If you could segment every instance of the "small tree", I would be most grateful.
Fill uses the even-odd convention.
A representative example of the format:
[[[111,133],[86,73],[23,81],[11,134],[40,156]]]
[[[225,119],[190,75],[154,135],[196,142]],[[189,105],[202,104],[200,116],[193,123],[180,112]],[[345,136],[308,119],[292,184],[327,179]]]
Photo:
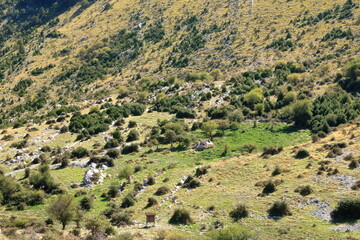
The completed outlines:
[[[90,230],[91,238],[89,239],[104,239],[105,237],[105,230],[109,225],[109,224],[105,217],[101,215],[102,216],[92,216],[87,218],[86,221],[85,225],[86,229]]]
[[[137,131],[134,129],[130,131],[126,140],[126,142],[130,142],[135,141],[139,139],[139,135],[138,131]]]
[[[62,224],[62,229],[64,230],[66,226],[69,222],[73,220],[75,213],[75,208],[73,204],[73,196],[71,195],[60,195],[50,206],[48,210],[48,213]]]
[[[218,126],[218,124],[216,122],[210,121],[208,122],[203,123],[202,128],[201,128],[205,135],[210,138],[211,141],[213,138],[213,136]]]
[[[220,69],[213,69],[210,73],[210,74],[216,82],[217,81],[218,81],[221,76],[222,76],[222,71],[221,73]]]

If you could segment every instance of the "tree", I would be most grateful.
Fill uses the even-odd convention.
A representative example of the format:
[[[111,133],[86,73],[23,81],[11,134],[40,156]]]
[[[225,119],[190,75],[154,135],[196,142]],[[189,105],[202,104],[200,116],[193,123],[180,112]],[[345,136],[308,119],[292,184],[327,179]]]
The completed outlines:
[[[229,129],[230,125],[230,123],[226,120],[221,120],[217,122],[218,125],[218,129],[221,130],[223,137],[225,133],[225,130]]]
[[[309,119],[310,121],[313,115],[312,110],[313,107],[311,102],[307,100],[300,100],[293,104],[292,109],[292,117],[295,122],[295,124],[301,126],[307,126]]]
[[[134,129],[130,131],[126,140],[126,142],[130,142],[135,141],[139,139],[139,133]]]
[[[213,69],[210,74],[216,82],[217,81],[218,81],[221,76],[222,76],[222,72],[218,69]]]
[[[244,95],[245,101],[251,108],[253,108],[255,104],[260,103],[264,102],[263,101],[264,96],[263,95],[263,90],[260,88],[256,88],[252,90]]]
[[[62,229],[64,230],[67,224],[74,219],[75,213],[75,208],[73,202],[73,196],[71,195],[60,195],[50,206],[48,210],[48,213],[62,224]]]
[[[85,224],[86,229],[90,230],[91,236],[90,240],[91,239],[103,239],[105,235],[105,230],[109,225],[109,224],[105,217],[101,215],[99,216],[92,216],[87,218]]]
[[[171,145],[171,147],[173,147],[173,143],[177,140],[177,136],[175,132],[176,131],[174,131],[170,129],[168,129],[167,131],[166,129],[165,136],[166,142],[170,143]]]
[[[205,135],[209,137],[211,141],[213,138],[214,133],[218,127],[218,124],[217,123],[213,121],[211,121],[203,123],[202,128],[201,128]]]

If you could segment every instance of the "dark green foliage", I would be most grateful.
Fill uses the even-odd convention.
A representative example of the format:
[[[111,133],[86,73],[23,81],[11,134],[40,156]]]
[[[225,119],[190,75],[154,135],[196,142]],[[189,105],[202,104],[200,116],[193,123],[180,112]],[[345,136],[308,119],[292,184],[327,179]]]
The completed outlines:
[[[266,46],[267,49],[272,48],[277,49],[281,51],[284,51],[293,50],[294,46],[294,44],[290,39],[284,38],[279,38],[275,40],[270,44]]]
[[[148,202],[146,206],[145,207],[145,208],[149,208],[157,204],[158,203],[156,199],[152,197],[150,197],[149,199],[148,197]]]
[[[166,194],[171,191],[170,190],[168,187],[161,187],[159,188],[158,188],[156,192],[155,191],[154,195],[159,196],[161,196]]]
[[[112,149],[108,151],[107,151],[106,155],[110,157],[111,158],[115,159],[119,157],[120,155],[120,151],[116,149]]]
[[[229,215],[234,221],[237,221],[243,218],[244,218],[248,217],[249,213],[245,205],[243,204],[239,204],[235,207],[236,208],[232,210]]]
[[[31,75],[36,76],[43,74],[44,72],[50,69],[55,67],[55,65],[51,64],[50,64],[46,66],[41,68],[35,68],[35,69],[31,71]]]
[[[82,158],[88,156],[89,156],[90,153],[89,152],[86,148],[80,147],[77,148],[71,152],[71,157],[73,158],[77,157],[75,158]]]
[[[112,167],[115,166],[114,160],[107,155],[103,156],[94,156],[90,158],[89,163],[104,164],[108,166],[108,167]]]
[[[276,191],[276,187],[275,183],[274,183],[271,181],[270,181],[265,184],[265,185],[262,193],[265,194],[267,194],[272,193]]]
[[[360,59],[356,59],[356,60],[351,61],[344,67],[343,71],[344,73],[344,77],[340,76],[338,80],[341,87],[345,89],[347,91],[352,93],[356,93],[360,92]]]
[[[340,201],[335,208],[331,213],[331,218],[337,221],[356,220],[360,219],[360,199],[346,199],[341,201]]]
[[[285,201],[276,201],[268,211],[269,216],[281,217],[288,216],[292,215],[292,214],[288,205]]]
[[[185,118],[192,119],[196,118],[197,115],[195,111],[191,109],[181,108],[180,107],[177,111],[176,116],[178,118]]]
[[[146,31],[144,35],[144,40],[149,41],[155,43],[156,43],[162,40],[165,34],[165,29],[164,31],[163,23],[159,21],[154,24],[149,26],[149,27]]]
[[[193,189],[199,187],[200,187],[201,184],[200,183],[196,178],[195,180],[192,176],[188,176],[184,182],[184,183],[182,187],[184,188]]]
[[[299,27],[303,27],[308,25],[312,26],[315,25],[321,21],[325,21],[328,23],[332,22],[328,20],[335,19],[341,20],[344,19],[348,19],[352,17],[353,15],[353,10],[357,5],[351,0],[347,0],[344,4],[340,5],[336,5],[330,9],[321,12],[315,16],[306,16],[306,15],[302,18],[303,19],[299,18],[291,22]],[[308,11],[304,13],[308,14]]]
[[[262,156],[265,157],[269,156],[270,155],[274,155],[278,154],[283,151],[283,148],[282,147],[276,148],[272,146],[268,147],[264,147],[263,150]]]
[[[189,95],[177,95],[173,96],[167,97],[158,102],[154,105],[154,109],[155,111],[164,112],[177,113],[177,112],[180,108],[178,107],[184,107],[188,106],[189,107],[193,107],[195,104]]]
[[[138,152],[140,148],[141,147],[137,144],[133,144],[129,145],[125,145],[122,150],[122,154],[128,154],[136,152]]]
[[[93,198],[86,196],[80,200],[80,206],[82,210],[88,211],[92,209],[93,205]]]
[[[13,91],[18,92],[23,92],[34,83],[34,81],[30,79],[24,79],[26,80],[21,80],[14,86]]]
[[[48,193],[50,193],[58,189],[58,183],[57,185],[52,177],[51,177],[48,165],[41,165],[38,170],[38,172],[35,172],[30,175],[29,180],[30,184],[32,185],[34,189],[41,189]]]
[[[115,197],[119,196],[120,192],[119,191],[119,187],[115,185],[111,185],[108,190],[107,195],[108,197],[113,198],[117,198]]]
[[[360,165],[360,164],[359,160],[351,160],[350,164],[349,165],[350,170],[351,169],[355,169],[359,167]]]
[[[173,224],[178,225],[176,224],[188,225],[192,223],[193,223],[192,218],[191,220],[190,214],[187,210],[183,209],[176,209],[173,214],[169,221],[170,224]]]
[[[313,191],[313,190],[310,185],[305,185],[307,186],[301,186],[296,189],[295,188],[295,192],[297,192],[301,194],[299,195],[305,196],[309,195],[314,192]]]
[[[135,129],[132,129],[129,133],[127,138],[126,141],[126,142],[130,142],[138,140],[140,135],[139,134]]]
[[[306,158],[310,156],[310,154],[307,150],[303,149],[300,149],[295,156],[295,158],[300,159]]]
[[[110,139],[109,142],[108,140],[104,146],[104,149],[107,149],[119,147],[120,145],[119,141],[116,139]]]
[[[333,28],[332,30],[323,37],[321,41],[325,41],[338,39],[345,38],[349,40],[354,38],[354,36],[350,28],[348,30],[344,31],[340,28]]]
[[[281,174],[283,171],[283,169],[282,169],[278,166],[277,165],[272,173],[272,176],[276,176]]]
[[[130,193],[126,195],[123,199],[121,205],[122,208],[128,208],[134,205],[135,205],[136,201],[136,200],[133,193]]]
[[[82,130],[86,130],[88,134],[93,135],[106,131],[109,129],[109,123],[112,121],[106,118],[104,113],[98,111],[94,111],[87,114],[83,115],[78,112],[74,114],[72,118],[70,120],[69,129],[71,132],[78,133],[82,131]]]

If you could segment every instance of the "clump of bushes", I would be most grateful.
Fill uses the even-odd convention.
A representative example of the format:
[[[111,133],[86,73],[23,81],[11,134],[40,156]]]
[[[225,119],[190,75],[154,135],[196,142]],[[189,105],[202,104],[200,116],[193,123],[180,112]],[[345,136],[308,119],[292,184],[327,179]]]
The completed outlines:
[[[331,216],[333,220],[340,221],[352,220],[356,220],[360,219],[360,199],[346,199],[341,201],[340,201],[335,208],[331,213]]]
[[[137,144],[133,144],[129,145],[125,145],[122,150],[122,154],[128,154],[136,152],[139,152],[140,148],[141,147]]]
[[[276,186],[274,182],[270,181],[268,181],[265,185],[263,190],[262,193],[264,194],[268,194],[272,193],[276,191]]]
[[[129,133],[127,138],[126,141],[126,142],[130,142],[134,141],[139,140],[139,138],[140,134],[134,129],[132,129]]]
[[[239,149],[242,153],[246,152],[248,153],[252,153],[256,151],[257,150],[257,146],[256,145],[251,143],[246,143],[248,144],[245,144],[239,147]]]
[[[77,157],[75,158],[82,158],[86,156],[89,156],[89,152],[86,148],[80,147],[77,148],[71,152],[71,157],[73,158]]]
[[[184,188],[193,189],[199,187],[201,185],[199,181],[198,180],[193,178],[192,176],[188,176],[184,182],[184,183],[182,187]]]
[[[148,202],[146,206],[145,207],[145,208],[149,208],[157,204],[158,203],[156,199],[152,197],[150,197],[149,199],[148,197]]]
[[[80,200],[80,206],[82,210],[88,211],[92,209],[93,205],[93,198],[86,196]]]
[[[303,149],[300,149],[295,156],[296,159],[301,159],[306,158],[310,156],[310,154],[307,150]]]
[[[269,216],[281,217],[288,216],[292,215],[292,214],[288,205],[285,201],[276,201],[271,207],[268,211]]]
[[[187,210],[183,209],[176,209],[173,214],[169,221],[170,224],[178,224],[187,225],[192,223],[193,222],[190,216],[190,214]]]
[[[243,204],[239,204],[230,212],[229,216],[236,221],[240,220],[240,219],[248,217],[249,213],[245,205]]]
[[[134,193],[130,193],[126,195],[123,199],[121,205],[122,208],[128,208],[135,205],[136,201]]]
[[[281,147],[277,148],[270,146],[272,147],[264,147],[263,150],[262,157],[269,157],[269,156],[278,154],[283,151],[283,148]]]
[[[159,188],[158,188],[156,192],[155,191],[154,195],[159,196],[161,196],[166,194],[171,191],[170,190],[168,187],[161,187]]]
[[[297,192],[301,194],[299,195],[306,196],[310,194],[313,193],[313,190],[310,185],[305,185],[307,186],[301,186],[295,189],[295,192]]]

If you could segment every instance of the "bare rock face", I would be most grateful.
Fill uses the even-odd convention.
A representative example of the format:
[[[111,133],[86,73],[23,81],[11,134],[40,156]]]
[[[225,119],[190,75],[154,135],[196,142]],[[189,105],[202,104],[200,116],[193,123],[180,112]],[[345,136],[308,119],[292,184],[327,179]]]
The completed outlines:
[[[98,184],[103,182],[103,180],[109,175],[107,174],[106,174],[101,171],[103,169],[96,169],[96,163],[94,167],[94,165],[91,165],[89,169],[85,174],[85,175],[83,179],[83,184],[86,186],[90,186]]]
[[[200,151],[211,148],[214,148],[215,146],[210,140],[206,140],[204,141],[200,141],[196,143],[193,147],[193,149],[199,150]]]

